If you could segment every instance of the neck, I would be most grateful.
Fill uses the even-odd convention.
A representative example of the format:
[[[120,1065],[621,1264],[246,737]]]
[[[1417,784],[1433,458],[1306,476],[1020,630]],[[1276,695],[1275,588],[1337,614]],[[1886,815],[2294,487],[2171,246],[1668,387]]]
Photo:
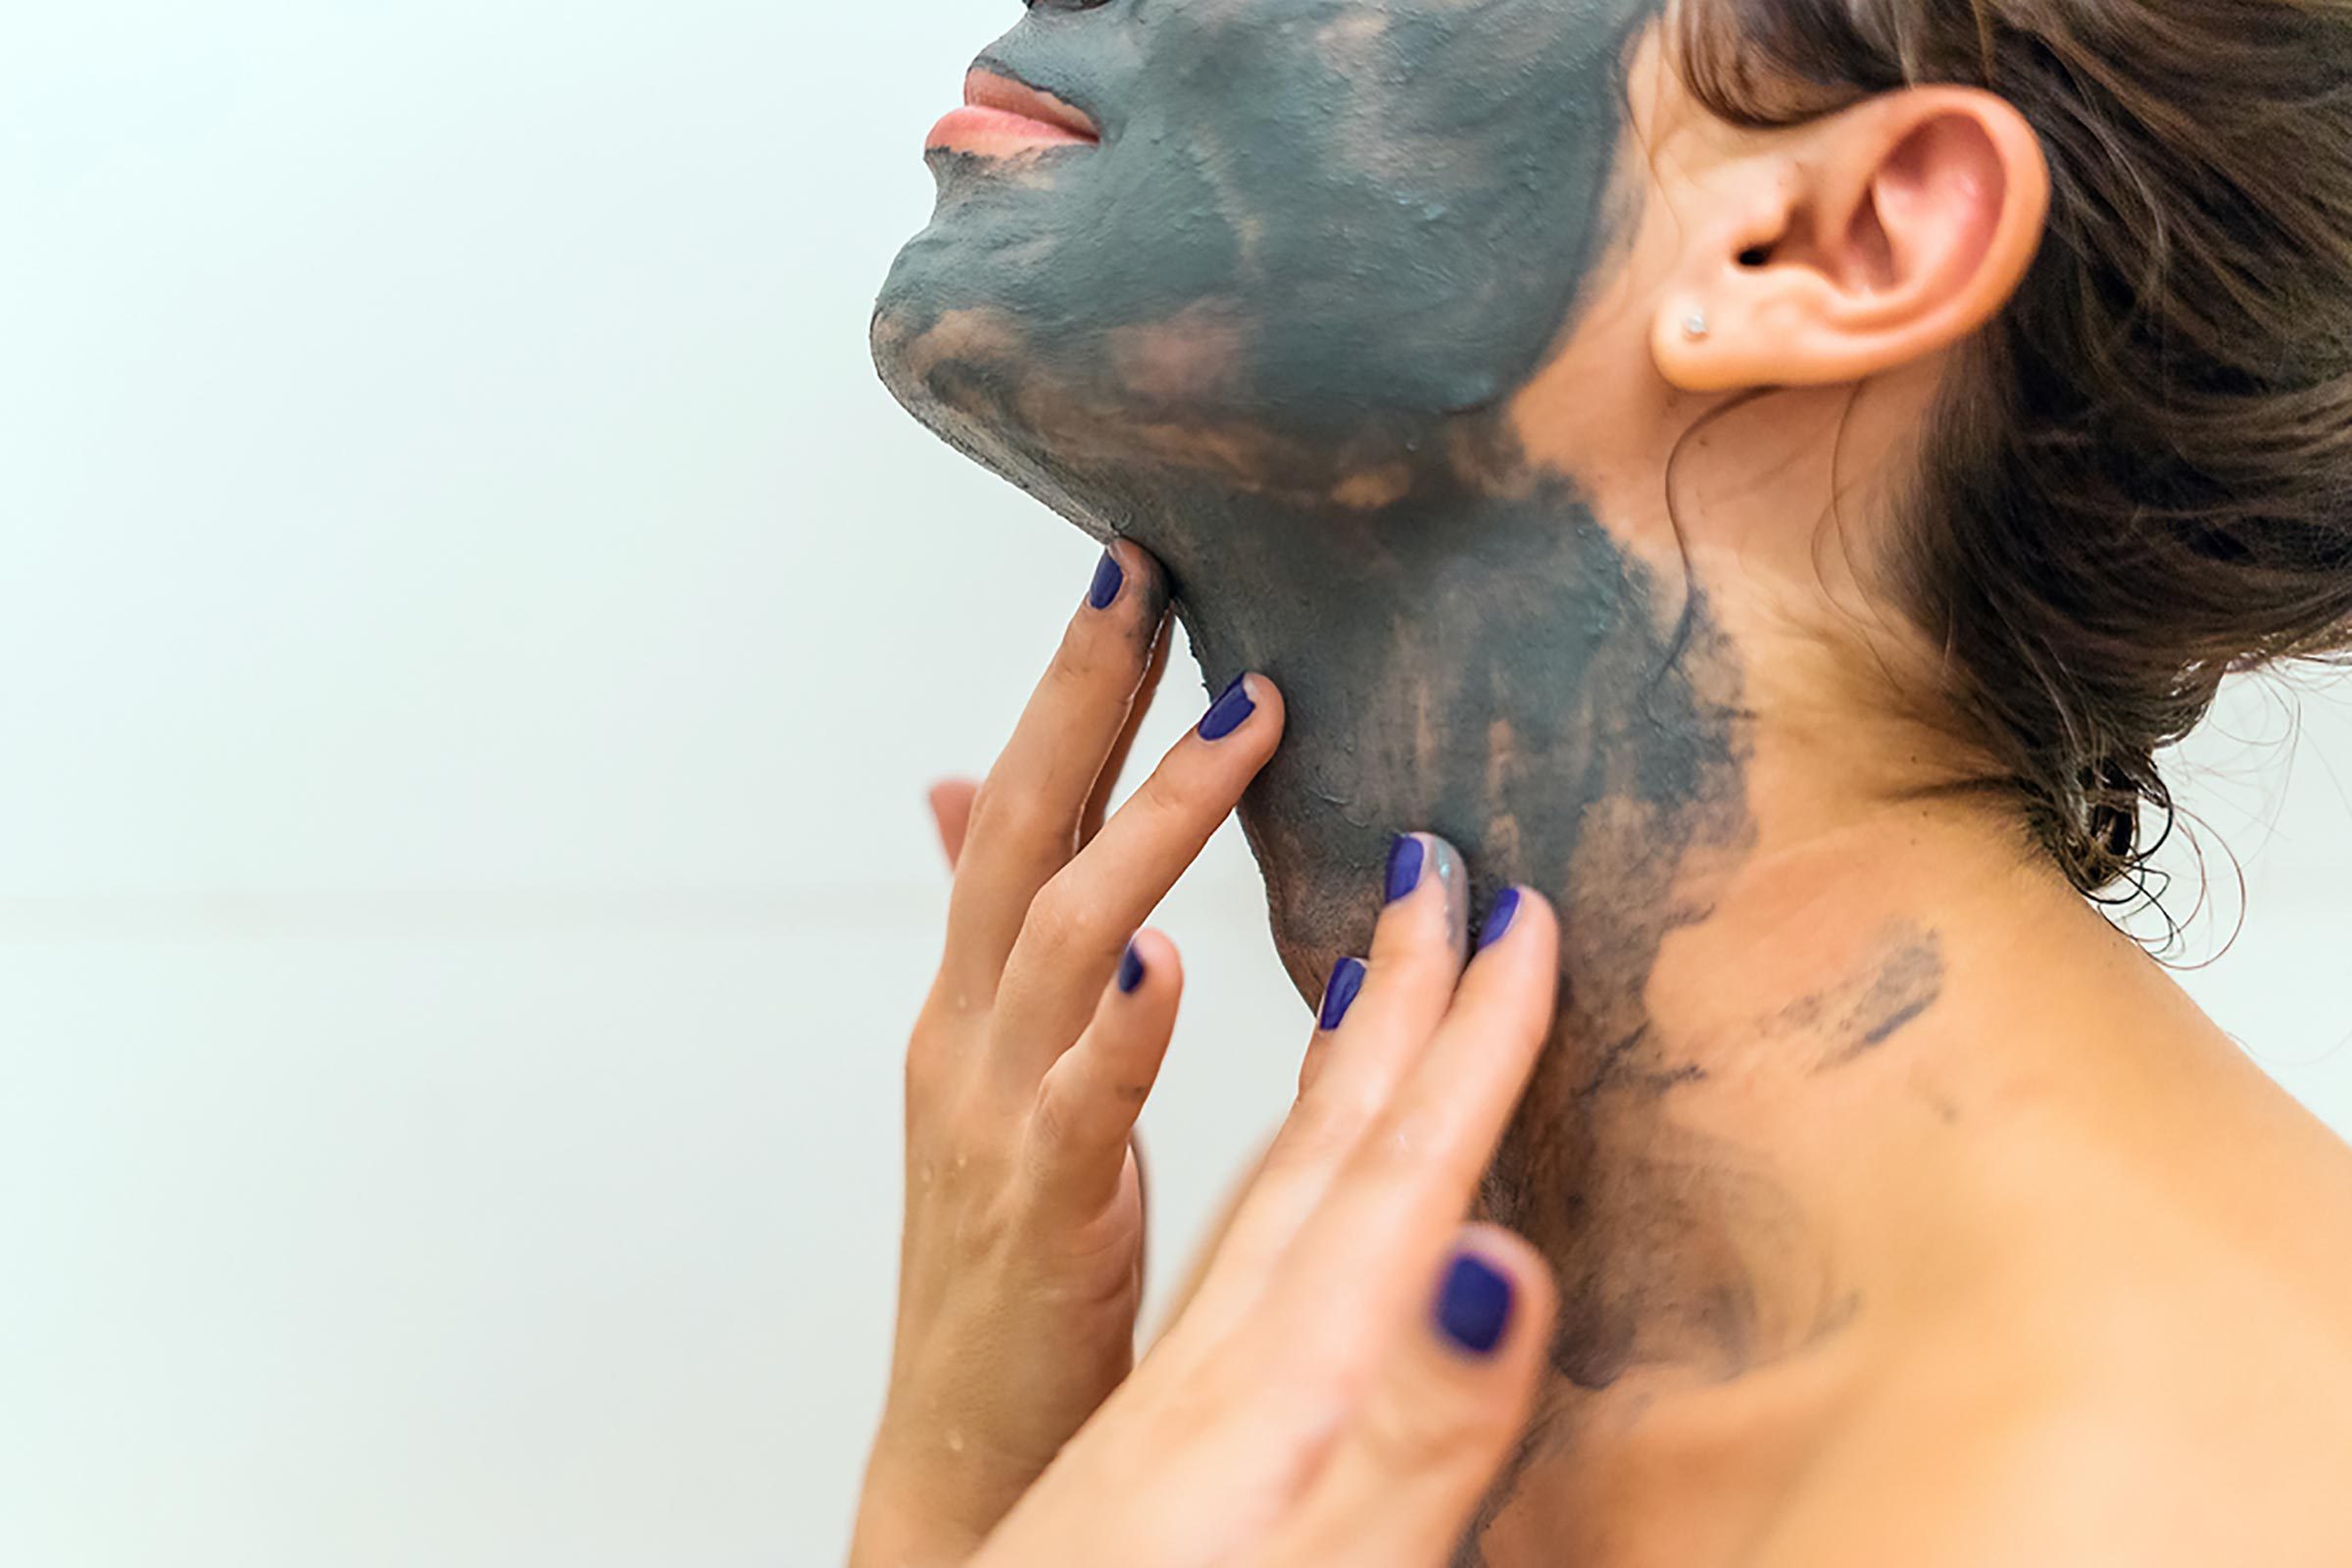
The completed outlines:
[[[1378,909],[1379,870],[1394,833],[1433,830],[1465,853],[1481,903],[1509,881],[1542,889],[1563,913],[1563,1008],[1555,1039],[1489,1182],[1485,1209],[1537,1242],[1560,1270],[1565,1298],[1554,1365],[1571,1388],[1604,1390],[1637,1368],[1693,1368],[1712,1381],[1739,1376],[1833,1330],[1849,1303],[1833,1262],[1801,1248],[1802,1200],[1773,1187],[1770,1150],[1692,1128],[1686,1110],[1759,1071],[1801,1076],[1879,1054],[1939,1009],[1955,940],[1933,891],[1953,881],[1951,856],[2018,859],[2001,827],[1951,812],[1952,830],[1923,834],[1918,802],[1869,793],[1853,763],[1873,749],[1840,723],[1805,722],[1772,695],[1789,682],[1743,656],[1744,639],[1677,555],[1632,549],[1566,481],[1517,470],[1499,484],[1418,483],[1405,499],[1364,509],[1197,493],[1128,512],[1128,532],[1164,562],[1209,685],[1250,668],[1283,687],[1292,718],[1284,748],[1244,806],[1244,821],[1268,881],[1274,933],[1288,970],[1310,1003],[1338,956],[1362,952]]]
[[[1529,484],[1517,495],[1474,494],[1457,485],[1375,511],[1305,514],[1291,504],[1226,503],[1241,513],[1203,528],[1198,499],[1187,504],[1184,535],[1142,538],[1168,562],[1195,651],[1211,687],[1248,668],[1281,684],[1294,714],[1285,747],[1245,805],[1244,819],[1268,879],[1275,936],[1296,984],[1312,999],[1338,956],[1360,950],[1378,906],[1378,870],[1397,831],[1432,830],[1466,852],[1482,905],[1502,884],[1521,881],[1557,896],[1605,886],[1617,939],[1570,954],[1571,974],[1592,1018],[1621,1019],[1665,933],[1691,917],[1673,886],[1682,871],[1738,857],[1752,841],[1742,766],[1747,738],[1737,664],[1702,598],[1626,553],[1565,483]]]

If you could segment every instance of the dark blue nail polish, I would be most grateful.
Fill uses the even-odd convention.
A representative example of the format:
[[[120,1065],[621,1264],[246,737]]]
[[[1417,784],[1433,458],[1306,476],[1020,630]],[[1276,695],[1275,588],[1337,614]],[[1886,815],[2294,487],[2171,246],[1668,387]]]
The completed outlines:
[[[1147,967],[1134,947],[1130,946],[1123,956],[1117,977],[1118,988],[1123,994],[1132,995],[1141,988],[1147,976]]]
[[[1480,936],[1478,947],[1483,950],[1502,940],[1508,933],[1521,906],[1522,897],[1520,890],[1514,887],[1505,889],[1496,899],[1491,909]]]
[[[1341,1027],[1362,989],[1367,973],[1367,966],[1359,959],[1348,957],[1340,959],[1328,983],[1318,1021],[1321,1030],[1328,1033]]]
[[[1426,847],[1420,840],[1409,836],[1400,836],[1394,841],[1387,867],[1386,888],[1386,901],[1393,905],[1410,896],[1420,884],[1426,860]]]
[[[1435,1316],[1440,1331],[1460,1349],[1481,1357],[1492,1355],[1506,1337],[1514,1307],[1514,1288],[1509,1278],[1474,1254],[1461,1253],[1452,1261],[1439,1294]]]
[[[1246,677],[1237,677],[1211,707],[1199,727],[1200,738],[1212,742],[1220,741],[1231,735],[1252,716],[1256,706],[1247,690]]]
[[[1088,597],[1089,607],[1098,612],[1108,609],[1116,600],[1125,580],[1124,570],[1112,555],[1105,550],[1097,568]]]

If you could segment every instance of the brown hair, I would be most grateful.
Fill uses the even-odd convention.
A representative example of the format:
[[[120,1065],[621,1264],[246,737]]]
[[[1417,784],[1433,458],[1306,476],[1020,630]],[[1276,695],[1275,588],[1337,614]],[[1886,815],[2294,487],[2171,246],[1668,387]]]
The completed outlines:
[[[1946,701],[2024,805],[2033,830],[2083,891],[2095,893],[2139,868],[2150,849],[2142,806],[2172,814],[2155,755],[2201,721],[2227,673],[2352,645],[2352,0],[1684,0],[1675,17],[1683,74],[1714,113],[1748,127],[1789,126],[1905,85],[1957,82],[1999,93],[2032,122],[2049,158],[2054,196],[2045,246],[2011,307],[1973,343],[1926,443],[1896,570],[1911,611],[1947,652]]]

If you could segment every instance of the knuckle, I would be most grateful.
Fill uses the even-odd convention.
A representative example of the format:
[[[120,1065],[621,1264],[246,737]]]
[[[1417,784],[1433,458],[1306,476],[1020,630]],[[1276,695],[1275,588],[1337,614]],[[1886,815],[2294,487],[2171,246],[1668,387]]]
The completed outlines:
[[[1047,804],[1039,790],[1008,787],[1004,781],[992,778],[976,796],[967,835],[967,843],[1007,843],[1016,846],[1041,845],[1068,838],[1073,829]]]
[[[1049,666],[1046,681],[1058,697],[1078,697],[1118,671],[1121,664],[1133,664],[1132,653],[1123,639],[1108,638],[1099,617],[1080,616],[1070,624]]]
[[[1029,1132],[1032,1143],[1051,1158],[1075,1141],[1079,1119],[1069,1098],[1050,1079],[1040,1090],[1031,1107]]]
[[[1036,956],[1058,955],[1099,943],[1106,924],[1102,899],[1066,871],[1051,879],[1032,902],[1023,923],[1018,946]]]
[[[1402,1379],[1367,1408],[1361,1431],[1363,1442],[1379,1467],[1393,1474],[1418,1477],[1461,1463],[1465,1455],[1487,1446],[1509,1414],[1500,1400],[1477,1397],[1435,1372],[1424,1371]]]
[[[1355,1145],[1349,1176],[1364,1185],[1382,1187],[1425,1184],[1451,1168],[1449,1142],[1429,1118],[1393,1112],[1380,1118]]]
[[[1071,1174],[1099,1171],[1115,1145],[1123,1159],[1125,1123],[1117,1118],[1112,1107],[1087,1085],[1062,1082],[1058,1075],[1049,1078],[1032,1103],[1026,1132],[1024,1165],[1034,1180],[1053,1181]]]
[[[1007,789],[1000,774],[993,772],[975,788],[969,820],[975,826],[986,820],[993,820],[1001,813]]]
[[[1459,975],[1447,930],[1441,923],[1445,915],[1429,902],[1411,902],[1391,906],[1376,923],[1370,956],[1377,966],[1422,985],[1437,982],[1450,985]]]
[[[1038,1091],[1031,1107],[1029,1135],[1031,1143],[1051,1156],[1065,1156],[1073,1148],[1092,1147],[1099,1142],[1110,1108],[1090,1074],[1051,1073]]]
[[[1329,1166],[1344,1158],[1360,1136],[1368,1118],[1361,1108],[1332,1096],[1302,1095],[1266,1157],[1268,1171],[1292,1171]]]
[[[1170,827],[1207,814],[1219,814],[1230,803],[1214,775],[1202,766],[1187,765],[1195,760],[1181,753],[1153,772],[1139,789],[1134,802],[1149,818]]]

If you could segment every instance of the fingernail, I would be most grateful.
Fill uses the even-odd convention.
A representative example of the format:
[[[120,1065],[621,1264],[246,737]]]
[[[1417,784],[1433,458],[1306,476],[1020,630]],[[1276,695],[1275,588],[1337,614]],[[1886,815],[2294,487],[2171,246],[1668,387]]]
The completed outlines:
[[[1368,969],[1360,959],[1346,957],[1339,960],[1328,983],[1318,1021],[1321,1031],[1331,1032],[1341,1027],[1361,991]]]
[[[1102,555],[1095,573],[1088,597],[1089,607],[1098,612],[1108,609],[1117,599],[1125,580],[1125,572],[1113,555],[1106,550]]]
[[[1210,742],[1220,741],[1231,735],[1252,716],[1256,705],[1248,692],[1245,675],[1236,678],[1210,708],[1199,727],[1200,737]]]
[[[1141,988],[1147,976],[1147,966],[1135,948],[1131,945],[1124,954],[1117,976],[1117,985],[1122,994],[1132,995]]]
[[[1482,1357],[1492,1355],[1506,1337],[1514,1305],[1514,1289],[1510,1279],[1478,1256],[1467,1252],[1456,1255],[1439,1293],[1435,1315],[1440,1331],[1461,1350]]]
[[[1435,875],[1441,883],[1446,901],[1449,939],[1455,953],[1468,953],[1470,946],[1469,884],[1460,856],[1446,839],[1434,839],[1430,867],[1426,874]]]
[[[1482,951],[1501,941],[1508,933],[1521,906],[1522,897],[1520,890],[1513,886],[1504,890],[1498,895],[1490,911],[1481,933],[1478,946]]]
[[[1426,859],[1425,846],[1419,839],[1409,836],[1399,836],[1394,841],[1387,865],[1386,901],[1393,905],[1410,896],[1420,885]]]

